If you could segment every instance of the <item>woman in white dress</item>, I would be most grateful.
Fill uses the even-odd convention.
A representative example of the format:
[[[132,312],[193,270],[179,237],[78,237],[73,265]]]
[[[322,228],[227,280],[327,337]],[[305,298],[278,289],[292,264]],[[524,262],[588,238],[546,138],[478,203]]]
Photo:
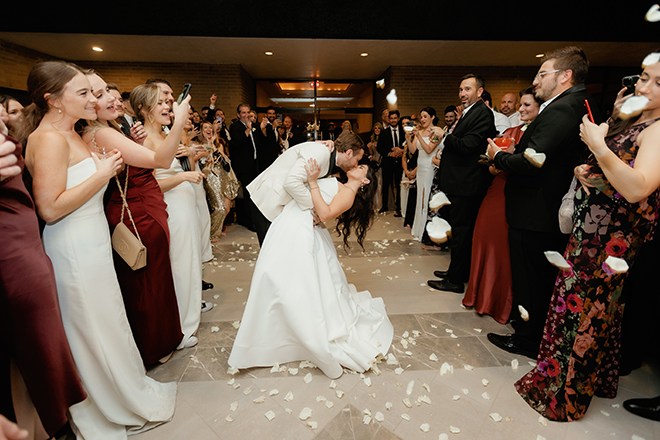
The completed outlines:
[[[202,258],[200,241],[201,237],[195,191],[193,185],[202,183],[203,173],[196,171],[183,171],[179,160],[175,157],[168,169],[155,169],[155,176],[164,195],[164,200],[167,204],[168,222],[170,233],[170,257],[182,331],[184,336],[179,348],[194,347],[198,342],[196,335],[201,318],[202,288]],[[160,149],[167,137],[162,128],[170,123],[170,106],[166,103],[164,95],[156,83],[137,86],[131,93],[130,102],[138,120],[143,123],[147,136],[144,142],[144,146],[154,151]]]
[[[384,304],[381,298],[372,299],[368,291],[358,293],[353,285],[349,285],[338,260],[335,247],[328,231],[321,225],[315,227],[312,214],[309,210],[303,210],[292,200],[270,226],[258,258],[245,311],[228,363],[237,368],[268,366],[301,360],[311,361],[330,378],[340,377],[344,367],[360,372],[368,371],[379,353],[384,355],[388,352],[393,336],[393,328],[387,317]],[[348,182],[343,184],[333,177],[317,180],[320,170],[315,161],[310,159],[308,181],[316,213],[322,222],[337,218],[337,232],[343,236],[346,246],[353,229],[361,246],[374,214],[373,197],[377,187],[372,169],[365,164],[347,172]]]
[[[39,215],[47,222],[43,235],[44,247],[53,264],[64,326],[78,372],[89,398],[70,408],[72,426],[79,439],[125,439],[128,433],[140,432],[169,420],[173,416],[176,394],[176,383],[161,384],[146,376],[141,357],[132,335],[114,268],[109,230],[103,207],[103,194],[108,182],[122,167],[121,153],[115,151],[102,160],[93,153],[73,128],[79,119],[95,120],[96,99],[87,76],[75,65],[57,61],[49,61],[36,64],[28,76],[28,86],[34,103],[27,109],[25,130],[29,132],[26,164],[33,178],[33,193]]]
[[[417,198],[416,209],[411,234],[416,240],[420,241],[424,232],[426,224],[430,194],[434,173],[432,160],[441,141],[435,136],[433,128],[437,118],[435,110],[430,107],[426,107],[420,111],[420,116],[421,130],[415,129],[411,132],[406,132],[406,142],[412,155],[418,150],[416,183],[417,187]]]

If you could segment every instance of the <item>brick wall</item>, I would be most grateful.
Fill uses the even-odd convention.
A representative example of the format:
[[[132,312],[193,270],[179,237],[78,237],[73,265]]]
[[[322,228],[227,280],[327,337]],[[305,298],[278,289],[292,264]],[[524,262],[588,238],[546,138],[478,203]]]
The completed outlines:
[[[495,106],[499,108],[500,97],[509,92],[517,93],[532,83],[534,75],[538,72],[538,67],[481,67],[403,66],[391,66],[379,78],[385,78],[385,86],[384,90],[376,89],[374,97],[374,108],[375,116],[380,115],[384,108],[398,109],[403,116],[417,113],[426,106],[434,107],[440,119],[445,107],[452,104],[457,106],[460,102],[457,95],[461,77],[468,73],[474,73],[482,76],[486,84],[486,89],[491,93]],[[392,106],[387,103],[385,98],[391,89],[395,89],[398,97],[398,102]],[[380,120],[379,116],[374,120]]]
[[[255,105],[255,93],[254,80],[242,66],[237,64],[225,65],[146,63],[117,63],[84,61],[78,62],[72,60],[84,68],[92,68],[104,77],[107,82],[115,82],[122,91],[128,91],[150,78],[158,77],[169,81],[172,85],[176,95],[185,83],[191,83],[192,106],[199,108],[209,104],[208,98],[214,93],[218,95],[216,105],[224,110],[228,118],[234,118],[236,106],[243,101]],[[29,50],[0,40],[0,87],[22,90],[26,90],[27,86],[26,81],[28,73],[36,61],[53,58],[44,54]]]

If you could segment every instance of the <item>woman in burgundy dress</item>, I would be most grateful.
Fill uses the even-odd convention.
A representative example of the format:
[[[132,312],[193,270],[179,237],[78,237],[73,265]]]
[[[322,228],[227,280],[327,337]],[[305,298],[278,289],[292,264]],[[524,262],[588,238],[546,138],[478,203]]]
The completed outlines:
[[[506,181],[506,173],[500,172],[495,176],[481,205],[475,225],[472,247],[471,269],[469,282],[462,304],[476,309],[477,313],[490,315],[497,321],[504,324],[508,321],[512,305],[511,273],[508,238],[508,225],[506,221],[504,188]],[[521,105],[520,110],[522,125],[505,130],[502,138],[513,138],[514,142],[508,147],[512,150],[522,137],[526,128],[538,115],[540,102],[536,98],[532,87],[521,92]],[[490,172],[497,171],[493,166]]]
[[[24,166],[21,144],[7,136],[4,121],[0,124],[0,163],[15,156],[16,160],[13,170],[0,165],[0,234],[3,242],[0,258],[0,413],[14,420],[14,406],[21,396],[23,401],[31,399],[47,436],[54,436],[66,428],[68,407],[84,400],[86,396],[75,368],[62,322],[52,266],[42,247],[33,201],[25,187],[20,175],[15,173]],[[10,360],[15,364],[30,397],[13,395],[10,380]],[[40,430],[36,421],[33,426],[21,426],[27,429],[36,437]],[[12,171],[13,176],[6,175],[6,171]],[[10,153],[12,143],[16,149]],[[0,114],[5,109],[0,105]]]
[[[88,76],[98,103],[96,107],[98,120],[89,124],[83,136],[83,140],[102,154],[118,148],[127,163],[139,164],[143,166],[129,166],[115,179],[111,179],[105,197],[105,210],[111,232],[120,221],[122,200],[117,181],[125,189],[128,171],[128,182],[126,194],[127,202],[140,237],[147,250],[147,266],[134,271],[117,253],[113,252],[115,270],[119,281],[130,326],[145,365],[150,365],[168,357],[180,343],[183,337],[181,329],[169,255],[169,232],[166,207],[161,190],[153,175],[153,167],[168,167],[176,153],[181,135],[183,123],[187,118],[187,101],[176,109],[177,121],[172,129],[168,145],[156,152],[138,145],[113,128],[107,122],[116,120],[115,99],[107,90],[105,81],[98,74],[92,73]],[[125,212],[123,222],[134,234],[134,229],[129,216]]]

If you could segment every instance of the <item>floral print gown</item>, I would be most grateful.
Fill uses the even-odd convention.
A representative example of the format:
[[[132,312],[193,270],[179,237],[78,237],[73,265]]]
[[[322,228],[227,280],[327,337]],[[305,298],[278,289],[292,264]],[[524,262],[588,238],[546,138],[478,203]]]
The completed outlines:
[[[592,156],[590,160],[591,173],[601,177],[594,179],[595,187],[588,196],[581,188],[576,194],[573,231],[564,255],[572,270],[559,272],[553,294],[537,361],[537,366],[515,384],[517,390],[530,406],[548,419],[559,421],[571,421],[581,418],[585,413],[593,396],[613,398],[617,395],[621,322],[623,307],[620,297],[627,273],[615,273],[604,263],[609,255],[623,259],[631,266],[642,243],[652,237],[657,217],[658,191],[638,203],[629,203],[611,186]],[[637,138],[640,132],[655,121],[650,121],[632,127],[607,141],[608,146],[618,157],[632,168],[638,151]]]

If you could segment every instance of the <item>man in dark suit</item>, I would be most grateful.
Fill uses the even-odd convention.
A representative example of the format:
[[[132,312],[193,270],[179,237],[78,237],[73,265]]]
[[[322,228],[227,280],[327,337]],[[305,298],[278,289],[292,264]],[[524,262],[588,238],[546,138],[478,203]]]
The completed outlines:
[[[335,130],[335,125],[333,122],[329,122],[326,130],[323,134],[323,140],[330,140],[334,142],[336,140],[340,133]]]
[[[250,105],[243,103],[237,107],[237,113],[238,119],[231,125],[230,130],[231,141],[229,143],[229,150],[233,169],[243,189],[243,195],[244,205],[242,210],[238,212],[239,216],[239,223],[251,230],[255,230],[255,222],[259,222],[261,218],[258,214],[255,214],[258,210],[251,200],[249,193],[246,188],[259,173],[257,149],[254,132],[250,118]]]
[[[484,88],[484,79],[477,75],[469,74],[463,77],[459,87],[459,96],[462,104],[458,121],[451,132],[443,140],[444,146],[439,168],[440,188],[447,196],[451,204],[446,206],[442,214],[451,226],[451,238],[450,245],[451,259],[449,267],[446,271],[435,271],[434,274],[443,280],[429,280],[428,285],[434,289],[462,293],[464,289],[464,283],[469,280],[471,257],[472,237],[478,211],[490,181],[490,175],[486,167],[479,163],[480,155],[484,154],[488,144],[487,139],[497,134],[492,111],[480,98]]]
[[[256,139],[258,164],[259,172],[263,172],[267,168],[276,160],[280,152],[279,141],[279,135],[277,129],[283,122],[277,118],[275,107],[269,106],[266,111],[266,117],[262,119],[259,129],[255,131]]]
[[[395,217],[401,217],[400,184],[403,170],[401,160],[403,153],[402,145],[405,140],[405,133],[399,122],[400,114],[398,110],[393,110],[389,112],[389,126],[380,134],[377,146],[377,150],[381,156],[382,178],[382,204],[381,213],[388,211],[389,193],[391,188],[395,198]]]
[[[560,232],[558,221],[558,211],[563,197],[571,183],[574,168],[581,163],[587,151],[586,146],[581,142],[579,127],[586,112],[585,99],[589,100],[591,109],[595,112],[595,104],[591,101],[584,84],[588,69],[588,62],[583,51],[575,47],[567,47],[545,55],[534,83],[536,97],[545,101],[541,106],[538,116],[525,132],[513,154],[502,151],[493,143],[489,143],[488,154],[493,159],[497,168],[508,173],[505,190],[512,276],[513,308],[511,315],[515,331],[513,335],[488,334],[488,339],[495,345],[509,352],[520,354],[536,359],[558,270],[545,259],[544,251],[564,252],[568,237]],[[539,169],[526,159],[523,153],[528,147],[545,154],[545,161]],[[530,316],[528,321],[521,321],[518,306],[523,306]]]

